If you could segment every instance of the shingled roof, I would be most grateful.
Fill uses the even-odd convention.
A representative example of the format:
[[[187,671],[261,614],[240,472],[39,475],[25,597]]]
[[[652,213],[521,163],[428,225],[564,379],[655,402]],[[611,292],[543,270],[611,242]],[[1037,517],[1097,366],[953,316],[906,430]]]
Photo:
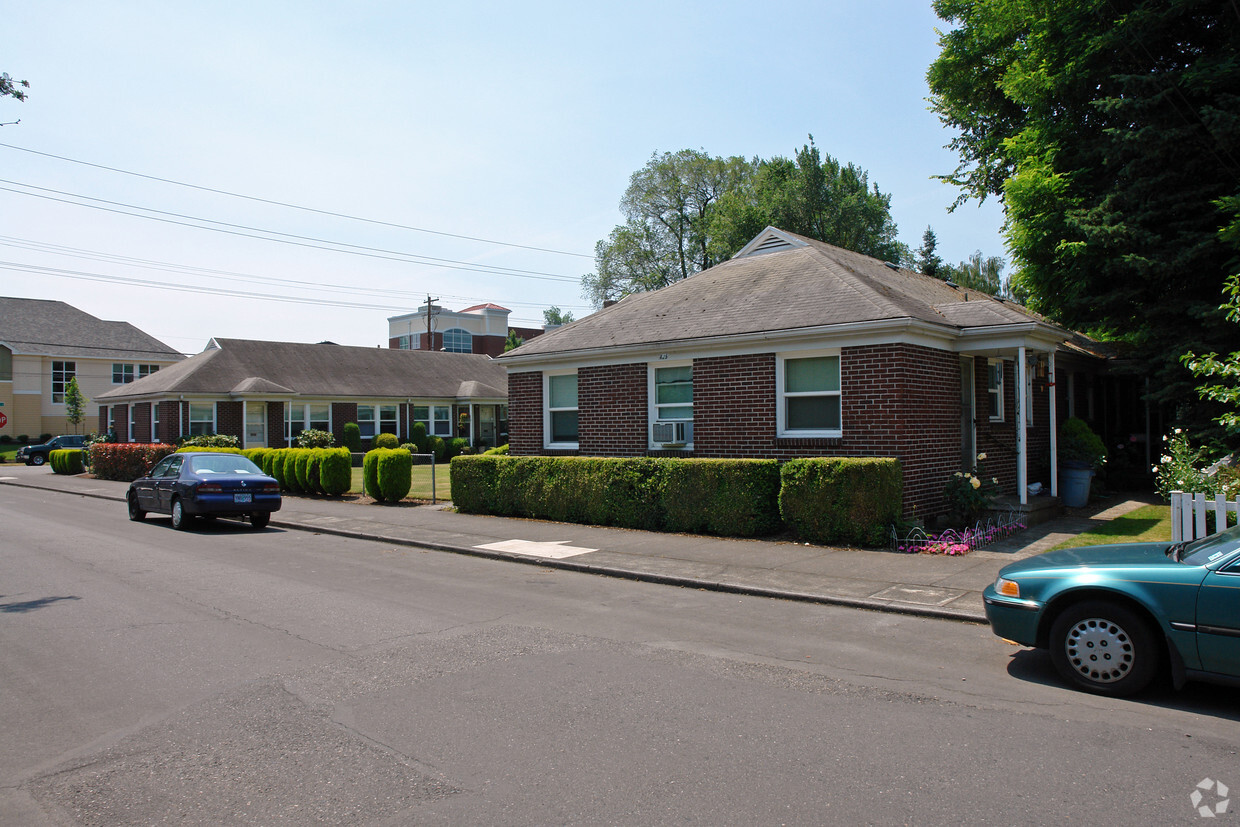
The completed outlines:
[[[613,305],[528,342],[502,356],[500,360],[588,351],[606,347],[681,343],[750,334],[817,329],[868,322],[895,322],[913,320],[941,328],[946,335],[966,329],[1036,325],[1048,331],[1056,330],[1043,319],[1018,305],[819,241],[769,227],[730,260],[659,290],[633,294]]]
[[[507,398],[507,376],[504,367],[483,355],[344,346],[329,343],[313,344],[214,338],[206,350],[181,362],[97,397],[109,401],[176,394],[228,396],[255,395],[274,396],[289,395],[334,399],[503,399]]]
[[[0,297],[0,342],[18,354],[78,358],[120,359],[137,362],[179,360],[185,358],[182,354],[127,322],[102,320],[61,301],[5,297]]]

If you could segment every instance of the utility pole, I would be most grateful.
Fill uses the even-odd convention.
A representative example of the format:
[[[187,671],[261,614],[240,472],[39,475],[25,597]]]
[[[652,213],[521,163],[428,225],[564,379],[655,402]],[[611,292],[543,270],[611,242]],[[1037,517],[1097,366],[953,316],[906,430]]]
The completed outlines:
[[[431,297],[428,293],[427,300],[427,314],[426,318],[427,324],[427,330],[426,345],[425,349],[430,350],[434,350],[433,345],[432,319],[436,312],[433,304],[439,299]]]

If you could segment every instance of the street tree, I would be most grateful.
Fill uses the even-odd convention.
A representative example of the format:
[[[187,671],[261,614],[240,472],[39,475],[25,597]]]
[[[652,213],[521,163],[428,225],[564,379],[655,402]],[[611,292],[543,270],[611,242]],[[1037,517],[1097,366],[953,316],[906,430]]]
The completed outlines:
[[[75,376],[69,380],[65,388],[64,399],[67,420],[76,434],[84,419],[87,400],[81,391]]]
[[[567,324],[575,320],[573,312],[567,312],[563,311],[557,306],[551,306],[543,311],[544,319],[545,324],[550,326]]]
[[[1233,253],[1217,234],[1225,219],[1218,204],[1240,190],[1240,16],[1232,4],[1198,0],[935,0],[934,9],[952,27],[940,35],[941,53],[928,70],[932,106],[943,123],[959,131],[949,146],[959,154],[959,166],[941,178],[960,187],[960,202],[998,196],[1005,206],[1007,243],[1014,262],[1013,289],[1036,310],[1065,325],[1113,342],[1151,374],[1152,400],[1179,403],[1191,396],[1192,378],[1177,358],[1188,351],[1223,351],[1236,337],[1217,304]],[[1201,422],[1201,409],[1180,411],[1185,423]]]

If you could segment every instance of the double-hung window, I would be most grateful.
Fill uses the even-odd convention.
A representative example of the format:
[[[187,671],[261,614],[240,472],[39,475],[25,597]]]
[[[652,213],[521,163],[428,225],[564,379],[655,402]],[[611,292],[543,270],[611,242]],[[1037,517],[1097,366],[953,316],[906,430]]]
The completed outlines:
[[[1004,420],[1004,360],[991,357],[988,361],[988,381],[987,388],[988,398],[989,420],[993,422],[1000,422]]]
[[[451,416],[451,406],[423,405],[414,405],[413,410],[413,419],[417,422],[421,422],[425,428],[427,435],[448,438],[452,436]]]
[[[58,404],[63,404],[65,400],[65,394],[68,384],[76,376],[76,363],[72,361],[53,361],[51,380],[52,402]]]
[[[215,403],[189,403],[189,427],[191,435],[206,435],[215,433]]]
[[[652,444],[678,443],[687,444],[692,442],[693,402],[693,364],[655,366],[649,371],[652,423]]]
[[[777,359],[777,431],[781,437],[838,437],[842,435],[842,403],[840,357],[838,351],[783,356]]]
[[[134,381],[134,365],[125,363],[113,363],[112,368],[112,384],[126,384]]]
[[[358,405],[357,421],[361,438],[369,439],[380,433],[387,433],[398,434],[398,405]]]
[[[576,448],[578,444],[578,377],[575,373],[545,375],[544,396],[546,403],[544,424],[548,447],[557,447]]]

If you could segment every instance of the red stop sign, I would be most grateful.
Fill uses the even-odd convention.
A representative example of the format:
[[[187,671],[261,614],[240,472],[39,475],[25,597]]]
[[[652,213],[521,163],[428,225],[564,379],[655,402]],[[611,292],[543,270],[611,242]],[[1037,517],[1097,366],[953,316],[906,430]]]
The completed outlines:
[[[4,427],[7,423],[7,418],[5,414],[0,410],[0,428]]]

